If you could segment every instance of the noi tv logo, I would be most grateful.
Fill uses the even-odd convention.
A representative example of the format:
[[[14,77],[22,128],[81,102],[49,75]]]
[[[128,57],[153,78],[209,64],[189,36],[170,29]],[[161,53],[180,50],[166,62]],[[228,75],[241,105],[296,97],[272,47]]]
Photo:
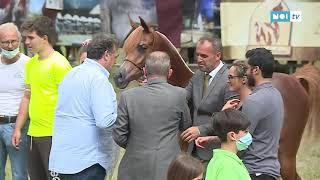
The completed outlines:
[[[271,22],[301,22],[302,20],[302,15],[301,11],[271,11],[271,17],[270,15]]]

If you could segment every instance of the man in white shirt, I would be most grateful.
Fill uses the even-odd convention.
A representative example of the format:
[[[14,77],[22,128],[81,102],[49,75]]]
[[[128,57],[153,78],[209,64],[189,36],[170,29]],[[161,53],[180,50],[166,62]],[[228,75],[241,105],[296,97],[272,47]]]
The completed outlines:
[[[24,93],[25,86],[24,79],[25,62],[30,58],[19,52],[19,47],[21,39],[21,35],[16,25],[12,23],[7,23],[0,25],[0,46],[1,50],[0,63],[0,135],[0,179],[7,179],[5,176],[5,167],[8,154],[10,159],[12,172],[12,180],[28,180],[27,165],[27,157],[29,144],[29,140],[26,134],[28,123],[24,126],[21,136],[21,142],[18,150],[11,144],[11,136],[14,130],[16,120],[19,110],[19,106]]]

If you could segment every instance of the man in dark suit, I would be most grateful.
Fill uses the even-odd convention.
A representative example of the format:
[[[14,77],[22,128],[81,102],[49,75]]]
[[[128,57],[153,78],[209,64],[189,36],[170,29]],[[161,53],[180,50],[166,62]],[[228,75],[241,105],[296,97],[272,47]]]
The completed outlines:
[[[236,97],[235,93],[229,91],[227,82],[228,70],[227,66],[223,64],[221,60],[222,54],[222,46],[220,38],[202,37],[198,42],[196,48],[196,57],[199,70],[197,70],[186,88],[187,92],[187,98],[192,114],[193,126],[184,131],[181,135],[183,140],[189,142],[188,152],[189,152],[195,157],[199,159],[206,164],[211,158],[213,148],[217,148],[218,144],[209,144],[203,149],[195,146],[194,141],[200,134],[207,135],[207,130],[205,124],[208,123],[212,114],[221,110],[223,106],[227,101]]]
[[[167,83],[167,77],[171,75],[172,71],[170,68],[170,58],[166,53],[157,51],[152,53],[147,57],[144,72],[147,78],[147,84],[142,86],[130,89],[122,93],[118,107],[118,115],[114,129],[113,138],[118,145],[126,149],[126,151],[119,165],[118,180],[139,180],[143,179],[162,180],[166,179],[166,173],[170,163],[180,151],[178,133],[186,129],[191,126],[191,119],[189,110],[186,99],[186,90],[182,88],[173,86]]]

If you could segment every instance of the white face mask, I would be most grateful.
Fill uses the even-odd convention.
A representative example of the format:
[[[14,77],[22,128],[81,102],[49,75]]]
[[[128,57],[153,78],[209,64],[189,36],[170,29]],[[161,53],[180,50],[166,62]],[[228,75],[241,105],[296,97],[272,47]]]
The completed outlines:
[[[15,57],[20,51],[19,52],[19,47],[14,50],[10,51],[3,49],[1,49],[1,52],[2,56],[3,56],[8,59],[11,59]]]

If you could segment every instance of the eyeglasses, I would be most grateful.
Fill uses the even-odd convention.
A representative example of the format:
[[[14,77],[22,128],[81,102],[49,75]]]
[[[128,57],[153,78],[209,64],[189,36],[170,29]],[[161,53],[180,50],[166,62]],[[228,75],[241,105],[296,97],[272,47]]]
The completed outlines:
[[[7,47],[11,44],[13,46],[17,46],[19,42],[18,40],[14,40],[10,41],[1,41],[1,43],[2,45]]]
[[[236,76],[228,75],[228,79],[231,80],[237,77],[245,77],[243,76]]]

